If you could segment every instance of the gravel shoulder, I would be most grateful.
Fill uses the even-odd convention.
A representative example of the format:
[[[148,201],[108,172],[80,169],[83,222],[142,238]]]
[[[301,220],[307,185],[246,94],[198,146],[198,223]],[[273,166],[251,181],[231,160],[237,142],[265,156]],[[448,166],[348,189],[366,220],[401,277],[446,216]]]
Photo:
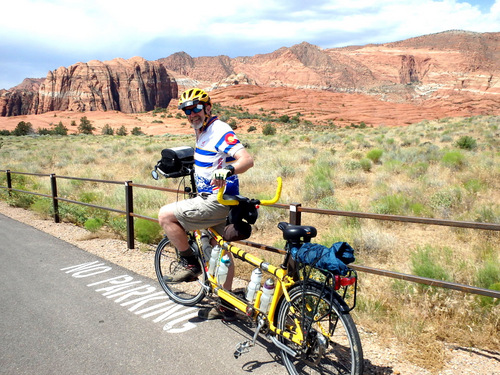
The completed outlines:
[[[385,342],[378,338],[376,334],[366,332],[359,326],[366,363],[366,374],[443,375],[500,375],[500,351],[487,351],[475,348],[457,346],[450,343],[445,343],[446,361],[444,368],[436,372],[432,372],[402,360],[401,349],[396,340]],[[0,202],[0,213],[6,216],[31,226],[98,256],[132,271],[155,280],[154,265],[154,247],[141,244],[141,249],[128,250],[125,241],[114,239],[104,234],[97,235],[73,224],[67,223],[56,224],[52,221],[39,218],[36,214],[30,211],[9,206],[4,202]]]

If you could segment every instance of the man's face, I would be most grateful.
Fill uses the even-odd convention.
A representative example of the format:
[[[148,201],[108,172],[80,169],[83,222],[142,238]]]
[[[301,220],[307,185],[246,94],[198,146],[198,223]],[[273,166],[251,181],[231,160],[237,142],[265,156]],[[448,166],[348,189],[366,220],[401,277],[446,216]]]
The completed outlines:
[[[195,105],[194,106],[190,106],[183,109],[191,125],[194,129],[200,129],[203,125],[207,116],[205,112],[210,113],[210,106],[208,105],[204,108],[202,108],[197,114],[195,111],[200,108]],[[199,104],[198,105],[203,107],[203,105]]]

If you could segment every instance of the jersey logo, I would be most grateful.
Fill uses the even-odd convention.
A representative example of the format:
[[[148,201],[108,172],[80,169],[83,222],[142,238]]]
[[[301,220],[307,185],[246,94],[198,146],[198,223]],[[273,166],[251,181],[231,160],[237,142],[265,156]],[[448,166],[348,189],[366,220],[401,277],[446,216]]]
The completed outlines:
[[[225,142],[229,145],[233,145],[237,143],[238,141],[234,134],[230,134],[230,133],[225,136]]]

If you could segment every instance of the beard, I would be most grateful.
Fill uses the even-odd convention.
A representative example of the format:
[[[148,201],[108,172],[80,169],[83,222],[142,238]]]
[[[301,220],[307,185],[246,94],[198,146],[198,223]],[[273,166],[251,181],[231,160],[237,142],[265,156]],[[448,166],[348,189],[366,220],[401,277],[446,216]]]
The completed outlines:
[[[202,117],[197,116],[190,121],[191,125],[194,129],[199,129],[203,126],[203,122],[201,118]]]

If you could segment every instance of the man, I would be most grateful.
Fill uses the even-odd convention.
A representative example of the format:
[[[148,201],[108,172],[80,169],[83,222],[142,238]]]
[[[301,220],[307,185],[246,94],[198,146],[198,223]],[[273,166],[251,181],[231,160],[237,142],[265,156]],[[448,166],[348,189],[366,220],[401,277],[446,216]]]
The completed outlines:
[[[237,175],[245,172],[253,166],[253,159],[238,139],[229,125],[212,115],[211,99],[203,89],[193,88],[185,91],[179,99],[178,108],[183,110],[195,132],[196,146],[194,157],[195,161],[195,176],[197,188],[199,195],[195,198],[169,204],[161,208],[159,212],[159,222],[172,244],[179,250],[186,271],[176,277],[170,281],[177,282],[191,281],[202,273],[196,258],[189,245],[186,231],[210,227],[223,228],[230,208],[217,202],[217,190],[225,188],[227,194],[234,195],[239,194],[239,181]],[[206,311],[200,310],[200,317],[207,319],[229,318],[232,314],[223,307],[219,307]],[[227,280],[223,287],[230,290],[235,266],[231,265]]]

